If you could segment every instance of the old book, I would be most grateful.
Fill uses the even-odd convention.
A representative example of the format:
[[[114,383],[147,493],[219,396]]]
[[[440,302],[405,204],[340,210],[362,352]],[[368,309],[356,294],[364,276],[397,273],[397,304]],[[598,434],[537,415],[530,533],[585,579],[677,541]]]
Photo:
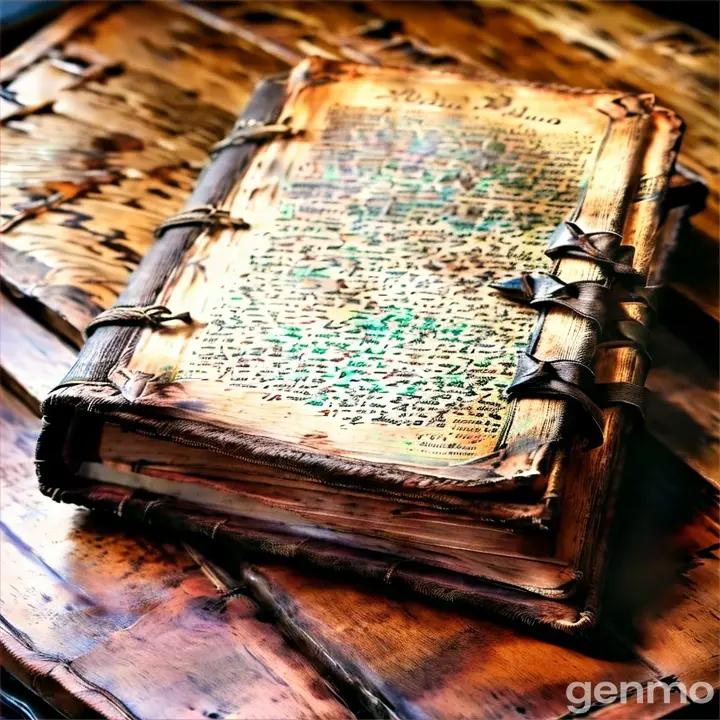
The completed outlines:
[[[654,105],[653,96],[540,86],[480,76],[364,66],[310,58],[285,77],[262,82],[228,139],[217,144],[185,211],[161,224],[154,244],[115,306],[92,321],[80,359],[43,405],[45,421],[36,456],[42,491],[57,500],[75,502],[172,529],[207,535],[227,552],[287,557],[577,632],[595,625],[614,490],[626,438],[639,408],[648,364],[645,342],[651,315],[649,278],[659,276],[664,254],[657,233],[682,128],[678,116]]]

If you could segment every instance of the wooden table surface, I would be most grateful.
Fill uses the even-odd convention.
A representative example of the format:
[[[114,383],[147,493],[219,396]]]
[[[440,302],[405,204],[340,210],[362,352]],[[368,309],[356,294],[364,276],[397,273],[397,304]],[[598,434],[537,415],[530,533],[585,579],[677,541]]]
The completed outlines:
[[[0,64],[2,269],[3,297],[0,333],[4,394],[0,425],[0,641],[2,665],[66,715],[132,718],[423,717],[554,717],[568,714],[567,684],[575,682],[717,681],[718,561],[717,553],[718,395],[713,338],[717,337],[717,43],[629,5],[574,2],[380,3],[76,4]],[[647,431],[639,435],[631,451],[618,509],[603,642],[591,648],[558,643],[556,638],[335,578],[331,579],[288,565],[249,565],[241,557],[224,558],[222,569],[209,551],[127,525],[122,519],[55,504],[36,491],[32,456],[39,427],[39,402],[72,363],[88,319],[111,304],[151,242],[153,226],[182,206],[212,143],[224,136],[259,78],[285,69],[309,53],[368,62],[476,67],[537,81],[651,90],[689,123],[681,161],[710,184],[711,201],[684,236],[654,342]],[[676,692],[669,701],[633,707],[632,717],[659,717],[679,706]],[[629,717],[627,705],[594,706],[593,714]]]

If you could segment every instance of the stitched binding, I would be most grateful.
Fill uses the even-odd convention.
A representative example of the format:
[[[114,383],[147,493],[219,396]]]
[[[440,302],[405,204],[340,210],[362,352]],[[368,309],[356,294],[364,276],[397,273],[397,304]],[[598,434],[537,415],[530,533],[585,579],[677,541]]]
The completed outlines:
[[[166,307],[161,305],[153,305],[151,306],[122,306],[109,308],[93,319],[85,328],[85,337],[88,338],[100,327],[111,325],[134,326],[148,326],[159,329],[165,322],[177,321],[187,324],[192,324],[192,319],[189,312],[174,314]]]
[[[218,228],[247,229],[251,226],[242,219],[231,217],[228,211],[209,205],[202,205],[190,208],[168,218],[157,227],[154,234],[157,240],[166,230],[171,228],[192,225],[206,226],[213,229]]]
[[[606,299],[609,291],[607,287],[595,281],[578,281],[567,284],[553,275],[544,273],[524,273],[520,276],[489,285],[511,300],[532,306],[554,305],[566,308],[595,323],[601,331],[606,318]]]
[[[210,154],[215,154],[228,147],[240,145],[246,142],[262,142],[266,140],[278,138],[289,138],[300,133],[299,132],[282,123],[266,124],[262,124],[255,120],[239,120],[233,127],[230,133],[224,139],[210,147]]]
[[[585,448],[590,449],[603,444],[603,419],[599,408],[587,394],[594,382],[593,370],[578,361],[564,359],[554,360],[540,360],[526,352],[519,355],[516,375],[506,390],[506,395],[511,399],[530,398],[556,398],[573,400],[582,410],[582,431],[586,439]]]

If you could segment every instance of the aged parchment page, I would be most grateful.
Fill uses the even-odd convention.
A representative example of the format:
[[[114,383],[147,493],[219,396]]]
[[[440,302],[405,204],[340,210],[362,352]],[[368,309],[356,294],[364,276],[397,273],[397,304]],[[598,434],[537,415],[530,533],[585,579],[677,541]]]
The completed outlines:
[[[127,367],[155,377],[138,401],[165,413],[236,428],[240,432],[292,443],[312,451],[399,465],[442,477],[480,477],[489,470],[486,462],[511,439],[557,440],[565,403],[554,400],[509,402],[502,394],[514,375],[517,353],[527,348],[538,314],[501,298],[488,284],[528,271],[554,269],[543,250],[558,223],[571,217],[588,230],[621,230],[647,126],[644,108],[625,113],[621,93],[568,91],[450,75],[336,64],[311,58],[292,74],[282,119],[302,133],[291,140],[274,140],[259,152],[226,208],[249,223],[250,230],[206,233],[198,239],[158,300],[167,306],[191,312],[196,324],[189,331],[143,332]],[[594,348],[588,321],[551,312],[539,341],[539,354],[590,360]],[[555,270],[564,280],[603,278],[594,263],[565,259]],[[515,458],[506,473],[525,473],[539,462],[537,453]]]

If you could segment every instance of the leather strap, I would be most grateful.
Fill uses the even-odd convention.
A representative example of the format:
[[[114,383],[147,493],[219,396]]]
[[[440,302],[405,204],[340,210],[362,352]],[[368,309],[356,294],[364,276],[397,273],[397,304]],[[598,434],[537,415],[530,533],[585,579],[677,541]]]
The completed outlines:
[[[606,326],[604,338],[598,343],[597,348],[621,347],[631,347],[644,356],[650,365],[651,359],[647,351],[650,332],[647,324],[631,316],[618,304],[615,312]],[[650,323],[654,318],[654,314],[650,305],[638,293],[637,298],[629,301],[634,302],[641,302],[645,305],[648,312]]]
[[[686,206],[690,215],[701,211],[704,207],[709,192],[707,186],[701,177],[690,172],[687,168],[676,166],[677,173],[671,177],[663,204],[666,212],[676,208]]]
[[[230,216],[228,211],[209,205],[202,205],[189,208],[167,219],[158,226],[155,231],[155,237],[159,238],[169,228],[193,225],[207,226],[211,228],[221,227],[235,229],[249,229],[249,224],[240,218],[234,218]]]
[[[192,319],[189,312],[174,314],[166,307],[161,305],[153,305],[151,306],[121,306],[109,308],[94,318],[85,328],[85,337],[88,338],[100,327],[112,325],[133,326],[149,326],[158,329],[162,324],[173,321],[177,321],[187,324],[192,324]]]
[[[520,277],[490,285],[511,299],[531,305],[553,304],[567,308],[592,321],[602,330],[609,314],[614,322],[610,343],[637,346],[643,353],[647,340],[647,328],[625,311],[613,310],[619,302],[646,302],[640,293],[634,296],[629,288],[644,283],[644,276],[632,266],[634,247],[621,247],[622,235],[612,231],[584,232],[575,222],[564,222],[556,229],[545,253],[552,258],[574,257],[598,264],[610,275],[618,275],[627,282],[620,284],[620,292],[597,281],[581,281],[566,283],[552,275],[540,273],[523,273]],[[601,397],[604,402],[622,402],[642,410],[642,389],[629,383],[605,384],[596,394],[592,369],[572,359],[539,360],[526,351],[519,356],[516,375],[506,392],[510,398],[558,398],[573,401],[578,410],[586,449],[603,445],[603,417],[599,407],[589,395]]]
[[[592,321],[602,330],[606,317],[608,288],[596,281],[579,281],[567,283],[552,275],[544,273],[522,273],[519,277],[489,285],[509,299],[533,306],[554,305],[566,308]]]
[[[546,253],[550,258],[557,259],[563,257],[574,257],[591,261],[607,268],[617,275],[621,275],[644,281],[644,276],[632,267],[632,254],[635,249],[631,246],[620,247],[622,236],[617,233],[608,231],[602,231],[586,233],[575,223],[569,221],[560,224],[550,240]]]
[[[643,348],[647,347],[649,336],[649,332],[648,328],[638,321],[633,319],[625,319],[617,322],[614,326],[617,334],[622,339],[628,340],[637,345]]]
[[[240,145],[246,142],[262,142],[270,139],[291,137],[300,133],[299,132],[282,123],[268,124],[263,124],[251,119],[252,120],[241,120],[237,122],[230,133],[224,139],[210,147],[210,154],[215,154],[228,147]]]
[[[595,385],[593,396],[597,403],[601,407],[606,407],[617,404],[623,404],[631,407],[638,411],[641,417],[644,417],[645,387],[631,382],[613,382],[611,383],[599,383]]]
[[[588,391],[593,387],[594,375],[591,369],[585,365],[573,360],[540,360],[526,352],[519,355],[516,375],[506,391],[507,396],[514,399],[527,398],[556,398],[574,401],[579,410],[582,423],[582,431],[586,439],[586,450],[603,444],[603,420],[600,410],[588,395]]]

